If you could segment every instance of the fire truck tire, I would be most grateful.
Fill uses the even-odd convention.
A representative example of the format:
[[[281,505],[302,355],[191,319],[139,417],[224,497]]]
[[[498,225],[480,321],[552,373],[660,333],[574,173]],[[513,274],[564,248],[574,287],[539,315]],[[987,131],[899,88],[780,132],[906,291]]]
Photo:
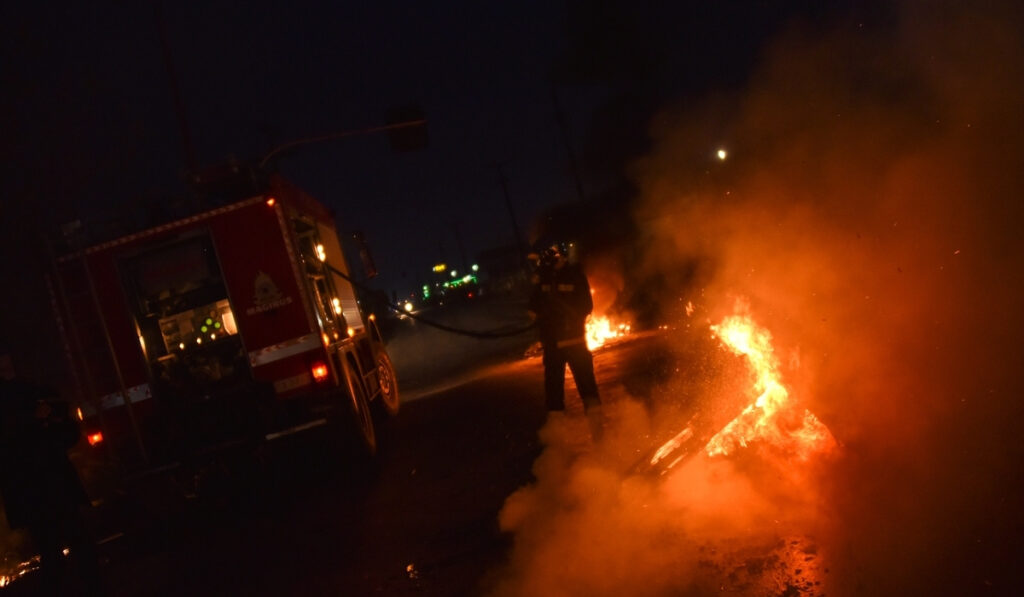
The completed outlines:
[[[376,364],[381,403],[389,416],[396,416],[400,408],[400,399],[399,390],[394,368],[388,354],[381,350],[376,357]]]
[[[377,452],[377,437],[369,401],[360,379],[354,367],[347,359],[343,359],[343,368],[352,417],[360,451],[371,456]]]

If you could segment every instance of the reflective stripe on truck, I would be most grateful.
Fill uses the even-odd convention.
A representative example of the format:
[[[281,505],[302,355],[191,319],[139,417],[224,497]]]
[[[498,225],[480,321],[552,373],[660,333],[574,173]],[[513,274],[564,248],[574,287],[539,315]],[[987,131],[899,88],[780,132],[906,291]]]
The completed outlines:
[[[320,337],[314,333],[305,335],[249,352],[249,358],[251,365],[255,367],[266,364],[311,350],[321,347]]]
[[[136,403],[153,397],[148,383],[143,383],[127,389],[126,392],[131,403]],[[125,405],[125,398],[123,392],[115,392],[102,396],[98,402],[99,406],[102,410],[106,410]],[[85,403],[80,406],[83,417],[90,417],[97,414],[96,403]]]

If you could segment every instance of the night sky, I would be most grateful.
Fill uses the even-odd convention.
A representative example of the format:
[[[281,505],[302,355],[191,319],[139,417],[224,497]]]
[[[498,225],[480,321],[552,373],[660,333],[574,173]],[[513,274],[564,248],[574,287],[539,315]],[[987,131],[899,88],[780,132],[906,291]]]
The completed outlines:
[[[382,1],[369,6],[321,2],[226,2],[176,3],[158,2],[22,3],[2,8],[4,159],[8,185],[3,232],[6,256],[38,251],[38,236],[76,218],[88,225],[115,217],[132,223],[187,192],[182,180],[189,162],[172,90],[177,85],[185,125],[197,165],[208,166],[232,158],[253,161],[281,143],[311,136],[384,124],[390,107],[420,105],[429,120],[429,147],[415,153],[394,153],[382,134],[311,146],[280,159],[280,171],[335,209],[343,232],[363,231],[382,274],[374,283],[384,290],[407,294],[440,258],[456,263],[490,247],[513,244],[512,228],[494,163],[502,163],[518,224],[528,242],[535,240],[546,210],[569,203],[628,204],[627,163],[647,149],[649,120],[660,109],[743,85],[766,41],[786,26],[857,17],[864,5],[810,2],[679,2],[670,9],[637,8],[630,2],[415,3]],[[38,299],[42,264],[7,258],[2,269],[5,286],[18,288],[5,315],[6,336],[20,337],[36,328],[24,322],[47,316]],[[572,174],[569,147],[575,153],[585,196],[582,203]],[[556,122],[553,95],[563,111],[566,136]]]

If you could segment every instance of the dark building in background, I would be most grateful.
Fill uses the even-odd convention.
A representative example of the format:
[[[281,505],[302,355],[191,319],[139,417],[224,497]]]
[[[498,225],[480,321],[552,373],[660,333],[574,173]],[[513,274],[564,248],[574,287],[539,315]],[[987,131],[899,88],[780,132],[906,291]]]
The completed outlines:
[[[528,272],[526,264],[526,256],[522,255],[517,245],[505,245],[487,249],[479,253],[478,260],[481,284],[484,291],[492,293],[507,293],[521,291],[525,288],[528,282]]]

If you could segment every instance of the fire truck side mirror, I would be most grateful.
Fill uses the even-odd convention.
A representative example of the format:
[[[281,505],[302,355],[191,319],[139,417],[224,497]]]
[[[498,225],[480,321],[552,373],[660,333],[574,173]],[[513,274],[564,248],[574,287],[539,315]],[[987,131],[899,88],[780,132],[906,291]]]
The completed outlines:
[[[356,231],[351,235],[357,246],[360,258],[367,279],[375,277],[378,273],[369,247],[362,232]]]

